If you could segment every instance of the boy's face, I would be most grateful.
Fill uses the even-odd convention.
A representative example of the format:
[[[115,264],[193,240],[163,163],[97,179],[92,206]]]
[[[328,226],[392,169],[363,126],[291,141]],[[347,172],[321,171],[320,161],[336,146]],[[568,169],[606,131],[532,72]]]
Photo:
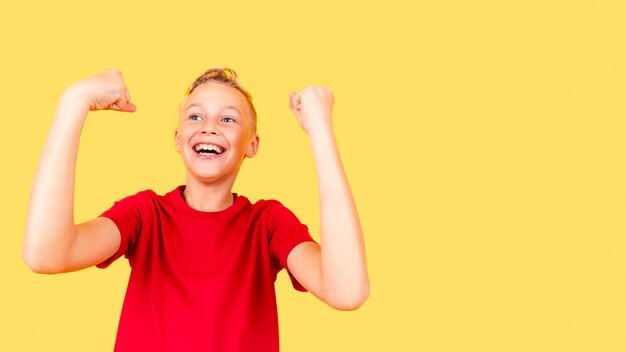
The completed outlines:
[[[176,149],[180,153],[187,170],[187,175],[206,183],[213,183],[226,180],[234,181],[245,157],[252,157],[256,155],[259,139],[253,127],[253,122],[250,109],[247,100],[237,89],[220,83],[208,82],[197,87],[183,102],[179,110],[179,121],[175,136]]]

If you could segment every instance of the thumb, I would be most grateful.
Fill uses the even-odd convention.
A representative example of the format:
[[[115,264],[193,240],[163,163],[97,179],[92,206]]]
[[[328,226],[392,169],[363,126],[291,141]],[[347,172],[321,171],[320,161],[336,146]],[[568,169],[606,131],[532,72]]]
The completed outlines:
[[[110,104],[112,105],[108,108],[111,110],[114,110],[122,112],[135,112],[137,109],[135,105],[133,103],[127,102],[125,105],[121,106],[121,104],[116,103]]]
[[[127,102],[125,106],[120,109],[120,111],[127,112],[134,112],[138,109],[137,108],[133,103],[129,102]]]
[[[289,105],[290,109],[293,109],[294,107],[294,101],[293,103],[294,96],[297,94],[294,92],[290,92],[289,95]]]

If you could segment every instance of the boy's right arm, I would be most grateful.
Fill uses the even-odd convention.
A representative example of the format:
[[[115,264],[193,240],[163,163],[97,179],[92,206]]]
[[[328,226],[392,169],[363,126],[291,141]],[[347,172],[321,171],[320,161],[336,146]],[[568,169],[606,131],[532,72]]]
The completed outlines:
[[[90,110],[112,110],[132,112],[137,109],[130,101],[130,96],[119,71],[105,71],[97,75],[79,82],[67,89],[59,102],[51,129],[38,164],[31,192],[23,251],[24,260],[33,271],[41,273],[57,273],[73,271],[89,267],[106,260],[118,250],[120,243],[120,233],[113,221],[106,218],[98,218],[79,225],[74,225],[73,207],[76,161],[80,136],[87,115]]]

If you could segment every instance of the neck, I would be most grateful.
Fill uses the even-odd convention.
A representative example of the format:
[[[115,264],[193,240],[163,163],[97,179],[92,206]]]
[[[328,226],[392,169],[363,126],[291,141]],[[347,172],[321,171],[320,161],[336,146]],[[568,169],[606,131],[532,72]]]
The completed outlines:
[[[185,189],[182,195],[186,203],[192,208],[199,211],[210,212],[220,211],[232,206],[234,202],[234,198],[232,194],[232,185],[211,185],[203,184],[199,182],[195,182],[188,179]]]

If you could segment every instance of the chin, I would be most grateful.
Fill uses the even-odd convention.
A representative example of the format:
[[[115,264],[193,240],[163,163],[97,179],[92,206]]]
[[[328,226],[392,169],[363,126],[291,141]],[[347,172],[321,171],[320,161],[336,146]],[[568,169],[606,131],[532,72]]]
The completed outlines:
[[[228,173],[218,172],[215,170],[193,170],[187,169],[187,179],[192,178],[197,181],[204,184],[214,184],[226,182],[233,180],[233,184],[238,173]]]

